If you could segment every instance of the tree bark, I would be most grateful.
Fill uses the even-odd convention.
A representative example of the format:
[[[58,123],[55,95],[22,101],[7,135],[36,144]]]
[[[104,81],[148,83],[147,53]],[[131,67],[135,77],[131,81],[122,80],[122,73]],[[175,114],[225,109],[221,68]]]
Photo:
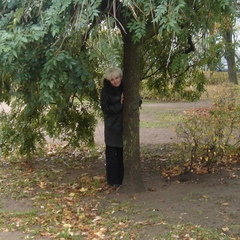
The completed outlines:
[[[228,68],[228,72],[229,82],[231,83],[238,84],[237,74],[235,58],[235,48],[233,44],[232,37],[233,32],[232,29],[228,29],[230,30],[226,30],[225,35],[225,57],[227,61]]]
[[[123,116],[123,140],[125,173],[123,187],[129,191],[134,192],[139,192],[144,191],[144,187],[142,179],[142,175],[140,157],[140,150],[139,117],[139,95],[140,73],[140,54],[138,45],[133,44],[129,35],[124,37],[124,50],[123,83],[124,93]]]

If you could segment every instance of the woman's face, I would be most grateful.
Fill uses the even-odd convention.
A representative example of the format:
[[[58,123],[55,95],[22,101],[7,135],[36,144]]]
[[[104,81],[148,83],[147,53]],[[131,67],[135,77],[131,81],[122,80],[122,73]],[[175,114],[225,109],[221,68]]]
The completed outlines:
[[[121,83],[122,79],[122,77],[120,76],[111,76],[110,83],[113,85],[111,86],[118,87],[119,87]]]

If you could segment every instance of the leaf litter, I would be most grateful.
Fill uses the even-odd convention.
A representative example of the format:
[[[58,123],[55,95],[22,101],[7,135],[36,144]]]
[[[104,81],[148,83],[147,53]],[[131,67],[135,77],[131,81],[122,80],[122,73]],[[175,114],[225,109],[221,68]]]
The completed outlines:
[[[117,190],[106,186],[104,159],[104,152],[102,147],[93,150],[86,147],[80,150],[69,149],[64,146],[49,144],[46,148],[47,155],[43,157],[36,156],[31,167],[19,161],[1,161],[0,194],[2,200],[14,199],[17,204],[21,201],[30,202],[28,207],[18,212],[5,204],[1,203],[0,220],[0,232],[22,232],[32,239],[41,237],[45,239],[220,239],[239,239],[240,234],[239,204],[239,175],[240,169],[239,156],[231,156],[235,165],[229,165],[226,159],[213,170],[212,174],[206,173],[206,170],[196,165],[193,172],[182,174],[184,169],[177,166],[169,166],[168,161],[175,149],[174,144],[165,144],[149,146],[143,146],[141,160],[143,168],[143,177],[147,192],[135,195],[130,193],[126,194],[121,193],[121,189]]]

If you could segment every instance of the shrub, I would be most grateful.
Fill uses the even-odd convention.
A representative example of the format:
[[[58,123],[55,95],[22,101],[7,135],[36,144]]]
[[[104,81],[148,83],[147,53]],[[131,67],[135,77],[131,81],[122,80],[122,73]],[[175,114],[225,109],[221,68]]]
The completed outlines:
[[[208,81],[208,84],[211,85],[217,85],[225,83],[229,82],[228,81],[228,73],[226,72],[217,72],[205,71],[205,73],[204,74]]]
[[[181,141],[180,148],[181,164],[188,166],[188,171],[200,166],[205,168],[210,171],[214,164],[220,163],[224,156],[240,149],[240,96],[239,87],[237,86],[226,85],[220,93],[214,99],[214,103],[211,108],[197,109],[187,112],[180,123],[178,125],[176,130],[177,134]]]
[[[151,85],[153,80],[152,79],[148,79],[141,82],[141,88],[140,93],[143,98],[149,100],[170,101],[180,101],[192,99],[197,99],[202,93],[202,89],[198,94],[195,88],[191,85],[185,88],[184,94],[180,94],[180,92],[174,90],[172,85],[171,83],[164,85],[164,87],[160,85],[160,83],[153,86]],[[202,78],[206,79],[206,84],[207,82],[206,88],[215,86],[219,86],[223,84],[227,84],[229,80],[228,79],[228,73],[226,72],[220,72],[204,71],[202,76],[201,74],[195,76],[193,76],[199,80],[196,81],[201,81],[201,77]],[[187,96],[188,94],[192,94],[192,96]],[[238,73],[238,77],[240,77],[240,73]]]

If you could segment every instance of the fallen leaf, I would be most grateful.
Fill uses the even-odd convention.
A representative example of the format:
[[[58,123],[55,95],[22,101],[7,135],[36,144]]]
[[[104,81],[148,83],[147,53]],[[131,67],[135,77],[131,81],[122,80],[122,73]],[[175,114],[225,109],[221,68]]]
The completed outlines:
[[[224,227],[221,229],[225,232],[229,231],[229,228],[228,227]]]
[[[43,189],[46,188],[46,183],[44,182],[40,182],[39,187]]]
[[[74,194],[73,192],[69,194],[70,197],[74,197],[75,196],[75,192]]]
[[[94,220],[93,218],[93,222],[98,222],[96,221],[102,220],[102,217],[98,216],[96,216]]]
[[[222,206],[228,206],[230,204],[228,203],[222,203]]]
[[[88,189],[83,187],[79,190],[79,191],[83,193],[88,191]]]

